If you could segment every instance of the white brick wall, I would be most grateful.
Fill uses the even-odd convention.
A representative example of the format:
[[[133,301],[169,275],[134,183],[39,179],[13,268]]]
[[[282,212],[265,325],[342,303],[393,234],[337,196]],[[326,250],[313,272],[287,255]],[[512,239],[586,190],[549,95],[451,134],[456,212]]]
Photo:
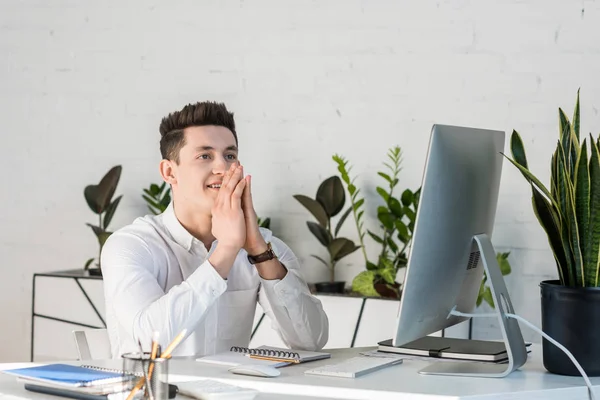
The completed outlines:
[[[302,1],[109,1],[93,3],[69,0],[39,1],[0,1],[0,169],[6,175],[1,197],[0,253],[2,257],[0,361],[26,360],[29,352],[31,273],[78,267],[97,251],[95,238],[84,223],[95,221],[82,196],[83,186],[95,182],[115,163],[125,167],[118,192],[125,195],[112,226],[118,228],[145,212],[140,189],[158,178],[158,126],[162,115],[189,102],[208,99],[225,101],[236,112],[243,162],[255,178],[254,191],[259,214],[272,217],[274,230],[291,245],[304,262],[308,281],[322,280],[328,275],[309,254],[324,251],[304,226],[309,215],[291,196],[296,193],[313,194],[320,180],[336,172],[331,156],[336,151],[350,158],[360,176],[358,181],[372,201],[376,175],[387,149],[397,143],[405,149],[401,186],[414,188],[419,185],[432,122],[518,130],[523,134],[533,169],[547,182],[549,157],[557,136],[557,106],[562,106],[571,114],[576,88],[582,87],[582,131],[599,133],[600,4],[588,0],[441,1],[342,0]],[[507,280],[517,311],[539,325],[539,281],[557,276],[545,237],[531,210],[529,191],[521,176],[507,164],[504,170],[494,241],[499,250],[511,250],[514,272]],[[359,252],[340,264],[338,276],[349,281],[362,267]],[[498,332],[477,320],[477,337],[497,337]],[[374,227],[374,205],[371,201],[369,227]],[[539,340],[538,336],[524,330],[527,339]],[[343,233],[354,235],[350,221]],[[258,156],[265,148],[269,156]]]

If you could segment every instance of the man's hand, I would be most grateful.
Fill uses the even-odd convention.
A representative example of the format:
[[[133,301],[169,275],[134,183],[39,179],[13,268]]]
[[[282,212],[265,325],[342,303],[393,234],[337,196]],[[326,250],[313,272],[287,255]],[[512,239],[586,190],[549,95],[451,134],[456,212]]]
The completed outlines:
[[[251,176],[249,175],[243,178],[246,182],[246,183],[242,197],[242,206],[246,228],[246,240],[243,247],[250,255],[254,255],[259,254],[267,250],[267,245],[260,232],[258,224],[257,217],[253,204],[251,190]]]
[[[268,247],[259,229],[256,213],[253,204],[251,190],[251,175],[244,178],[247,182],[242,197],[242,207],[244,214],[246,229],[246,240],[243,248],[246,250],[249,255],[257,255],[267,251]],[[276,259],[272,259],[255,265],[258,272],[261,277],[266,280],[283,279],[287,273],[287,269]]]
[[[234,163],[226,173],[223,179],[219,192],[212,208],[212,233],[218,241],[217,247],[209,259],[211,263],[223,278],[226,278],[236,256],[246,241],[246,226],[244,218],[244,213],[241,206],[242,195],[246,186],[246,180],[242,178],[242,167]]]

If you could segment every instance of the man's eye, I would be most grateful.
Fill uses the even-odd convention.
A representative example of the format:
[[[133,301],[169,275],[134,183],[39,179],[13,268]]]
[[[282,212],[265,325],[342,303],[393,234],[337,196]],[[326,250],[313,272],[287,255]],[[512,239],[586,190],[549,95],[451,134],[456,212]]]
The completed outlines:
[[[207,154],[202,154],[197,157],[200,159],[208,159],[211,157]]]
[[[237,159],[237,155],[234,154],[230,154],[226,156],[229,160],[233,160]]]

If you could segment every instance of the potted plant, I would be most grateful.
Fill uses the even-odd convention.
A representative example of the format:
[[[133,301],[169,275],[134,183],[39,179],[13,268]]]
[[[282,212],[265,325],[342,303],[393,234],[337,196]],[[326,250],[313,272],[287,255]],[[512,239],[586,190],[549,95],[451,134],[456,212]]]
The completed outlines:
[[[600,342],[596,337],[600,322],[600,159],[598,137],[580,137],[580,112],[578,91],[572,122],[559,107],[559,139],[551,159],[551,176],[549,189],[530,171],[521,137],[514,129],[509,142],[513,158],[505,157],[519,169],[531,187],[533,210],[546,235],[554,257],[559,279],[542,281],[540,285],[541,291],[541,315],[543,331],[567,348],[574,356],[589,376],[600,376]],[[562,351],[543,339],[543,364],[549,372],[566,375],[579,375],[578,369]]]
[[[159,185],[154,183],[150,184],[149,188],[144,188],[142,196],[146,202],[149,210],[152,214],[157,215],[163,212],[168,206],[171,201],[171,188],[168,186],[166,186],[166,182]]]
[[[311,255],[328,267],[330,278],[328,282],[319,282],[315,284],[316,292],[344,293],[345,281],[335,281],[335,269],[338,262],[344,257],[359,249],[352,240],[338,236],[339,231],[353,207],[348,208],[339,219],[334,230],[331,219],[343,210],[345,203],[345,192],[339,177],[331,176],[321,183],[317,191],[315,199],[299,194],[292,196],[297,200],[316,218],[317,222],[307,221],[308,229],[327,250],[329,255],[328,261],[316,255]]]
[[[380,223],[381,234],[364,229],[364,223],[362,219],[364,214],[364,199],[359,196],[360,192],[350,175],[351,167],[346,159],[340,155],[334,155],[333,160],[337,163],[339,172],[350,194],[350,200],[356,227],[365,262],[366,270],[358,274],[354,279],[352,285],[353,291],[368,296],[395,298],[400,298],[400,285],[396,280],[397,272],[406,266],[407,262],[406,252],[412,237],[419,197],[420,189],[413,192],[409,189],[404,190],[399,199],[394,197],[396,187],[399,181],[398,177],[401,169],[401,149],[398,145],[388,150],[388,156],[390,163],[383,163],[389,171],[377,173],[387,184],[387,188],[377,187],[376,191],[384,203],[377,208],[377,217]],[[364,240],[367,233],[381,247],[376,262],[371,262],[366,255]]]
[[[91,275],[102,275],[100,260],[100,255],[104,244],[112,232],[107,230],[121,199],[122,195],[113,200],[112,199],[120,178],[122,167],[119,165],[110,169],[101,180],[98,185],[89,185],[85,187],[84,192],[85,199],[89,207],[94,213],[98,215],[98,225],[87,223],[96,236],[99,244],[99,250],[96,268],[89,268],[95,258],[88,259],[84,266],[84,270],[88,270]]]

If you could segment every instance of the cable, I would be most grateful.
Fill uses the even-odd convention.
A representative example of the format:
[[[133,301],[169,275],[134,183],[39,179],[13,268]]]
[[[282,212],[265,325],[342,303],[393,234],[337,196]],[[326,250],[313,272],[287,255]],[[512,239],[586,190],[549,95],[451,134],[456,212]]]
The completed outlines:
[[[570,351],[561,344],[552,338],[540,329],[525,319],[518,315],[510,313],[504,313],[505,316],[515,319],[525,324],[533,330],[541,334],[545,338],[565,353],[571,360],[582,376],[588,389],[590,400],[596,400],[596,399],[592,385],[587,375]],[[450,312],[451,315],[466,317],[481,317],[496,318],[498,314],[477,314],[463,313],[456,310],[456,305]]]

